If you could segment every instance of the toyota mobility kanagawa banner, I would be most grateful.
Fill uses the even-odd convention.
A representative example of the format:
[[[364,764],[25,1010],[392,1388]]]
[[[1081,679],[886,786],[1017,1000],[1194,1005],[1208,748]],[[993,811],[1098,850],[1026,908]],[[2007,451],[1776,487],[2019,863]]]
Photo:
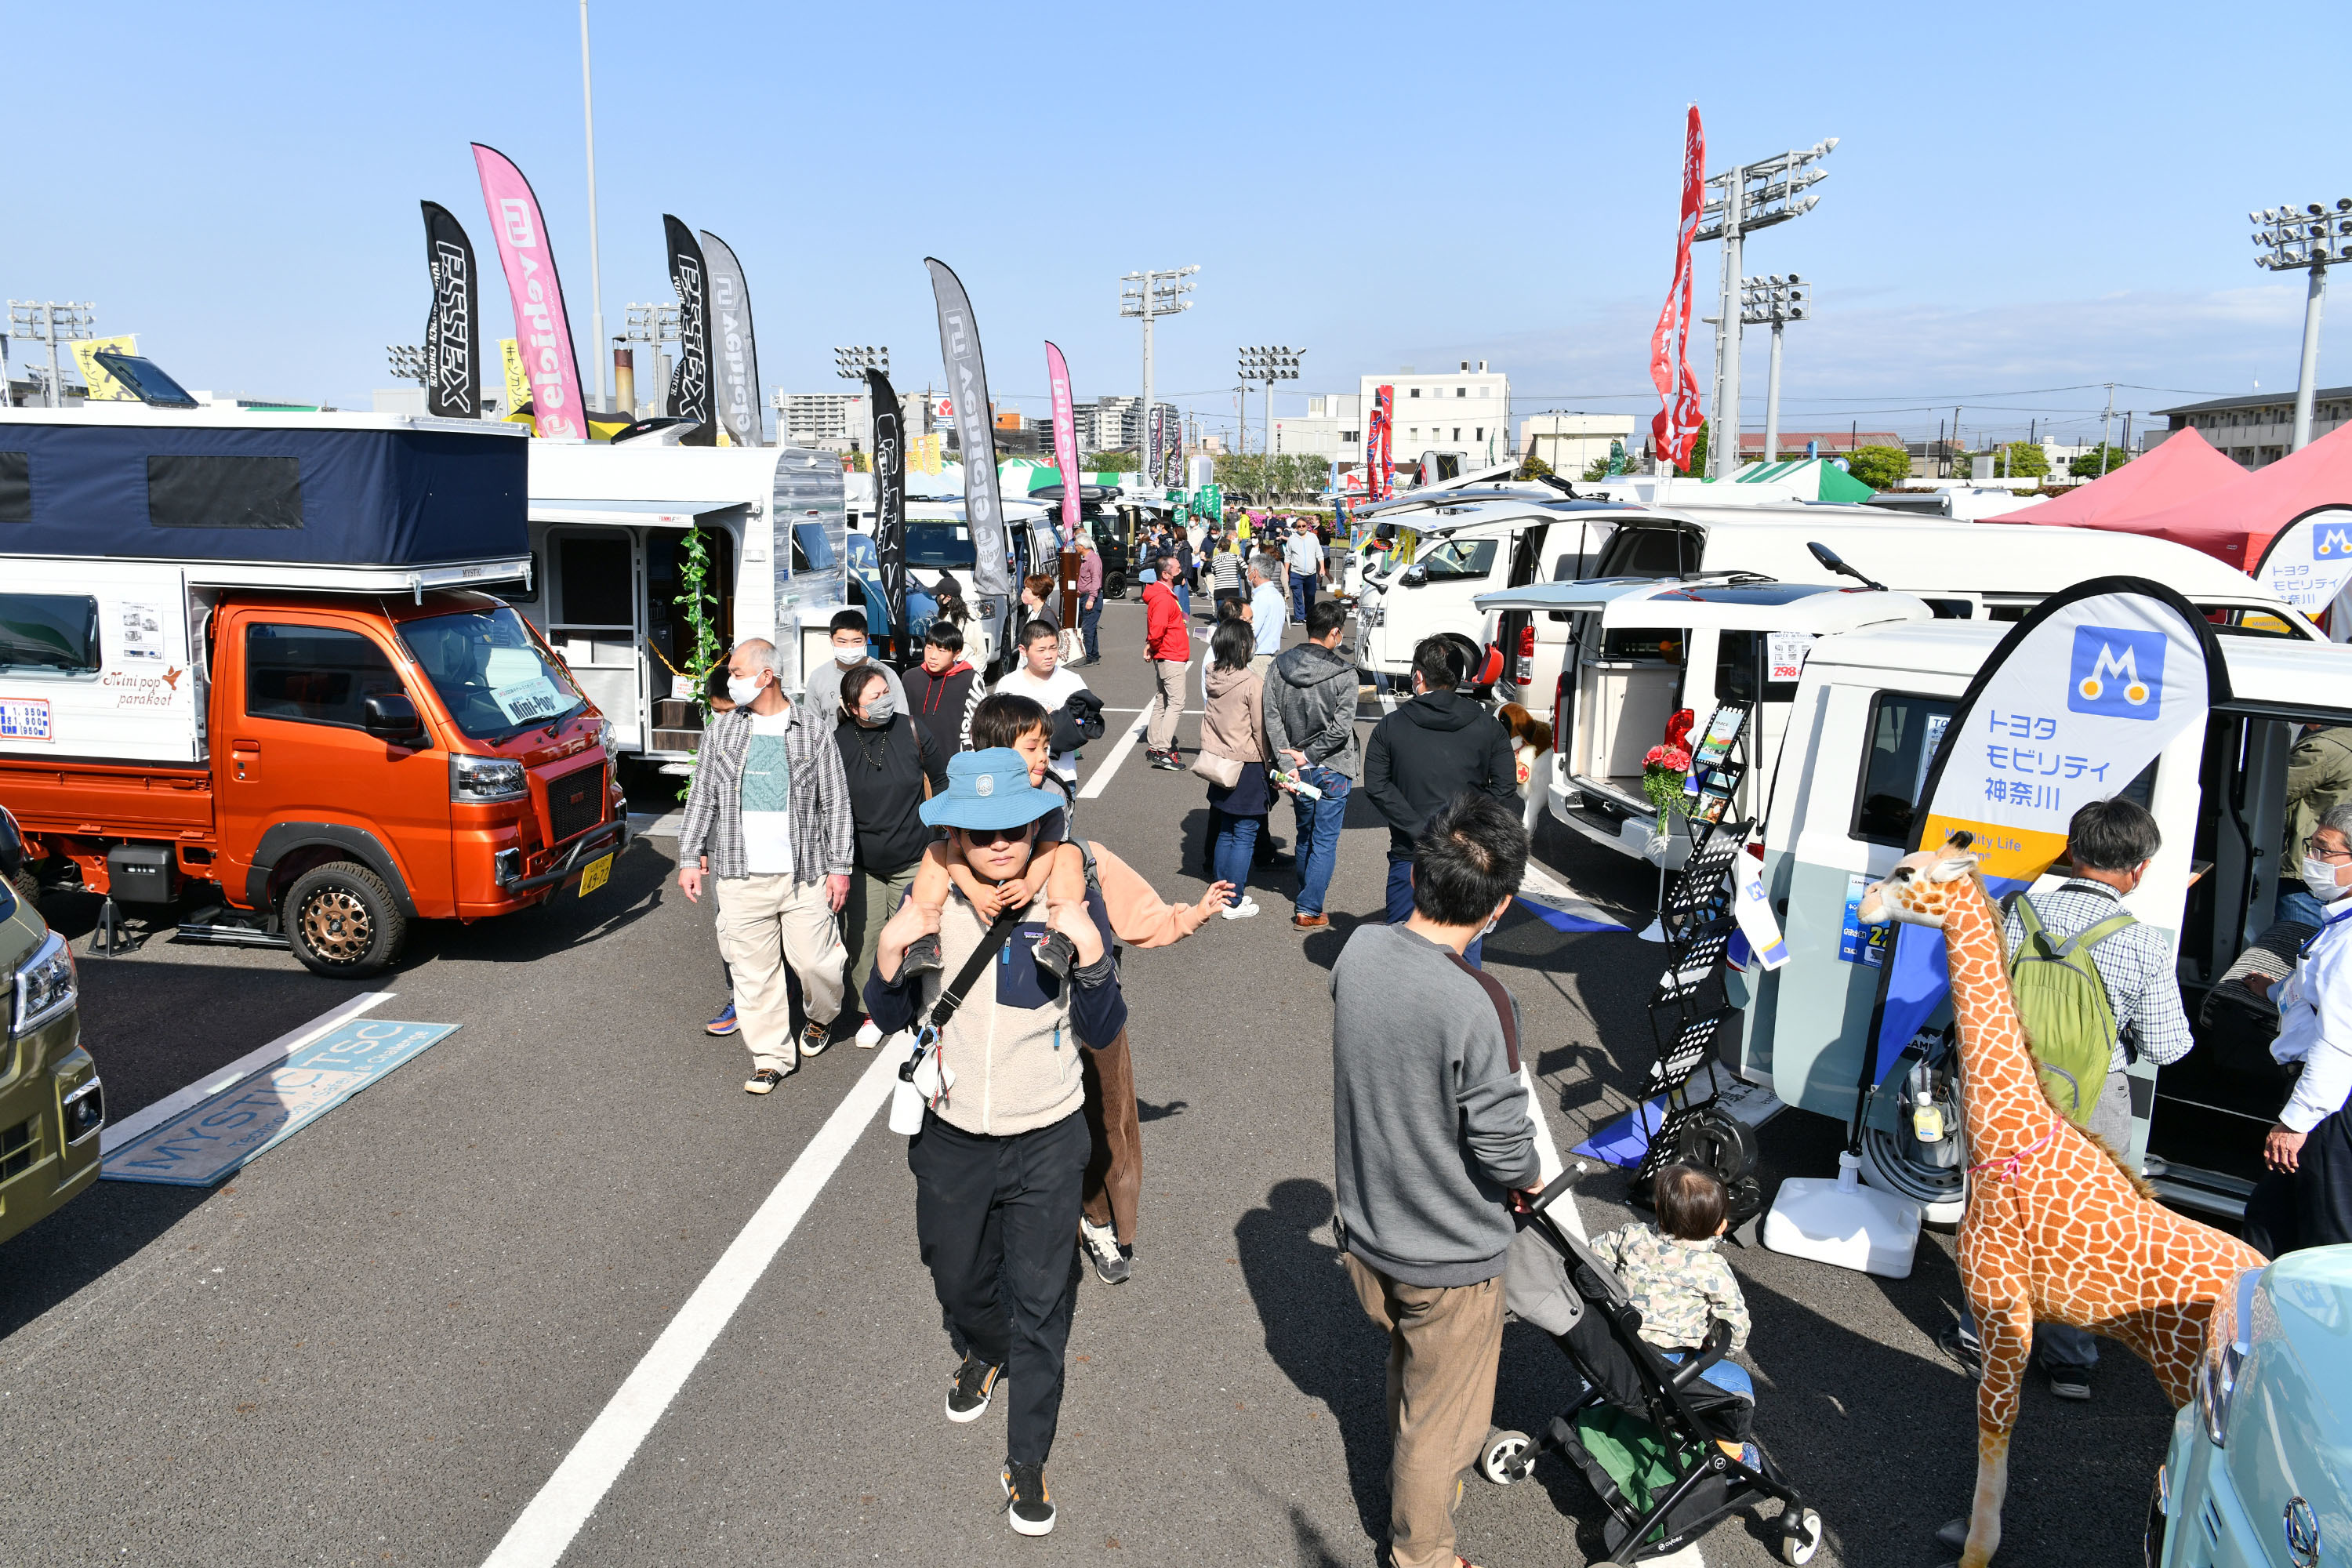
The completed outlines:
[[[2329,611],[2352,578],[2352,508],[2326,507],[2300,516],[2273,536],[2252,574],[2256,580],[2305,616],[2316,619]],[[2339,606],[2329,619],[2326,629],[2333,641],[2352,641],[2352,613]]]
[[[2126,793],[2172,740],[2192,727],[2201,734],[2210,706],[2229,700],[2228,675],[2210,624],[2173,590],[2150,581],[2114,576],[2084,582],[2043,602],[2005,637],[1959,700],[1936,742],[1917,809],[1912,851],[1942,844],[1953,832],[1969,832],[1988,891],[1995,900],[2032,885],[2065,851],[2071,816],[2083,805]],[[1885,966],[1872,1033],[1871,1083],[1879,1082],[1948,992],[1944,935],[1933,928],[1901,925]]]
[[[427,245],[427,258],[434,296],[427,321],[425,345],[426,412],[435,416],[476,419],[479,414],[479,364],[475,255],[467,234],[453,215],[435,202],[421,202]]]
[[[1063,491],[1062,529],[1064,546],[1071,545],[1079,531],[1081,517],[1080,484],[1074,407],[1070,379],[1065,355],[1050,340],[1045,344],[1055,461],[1061,476]]]
[[[677,217],[664,215],[670,278],[679,301],[679,359],[669,387],[669,414],[693,422],[698,427],[679,439],[682,446],[715,446],[716,438],[710,372],[711,346],[707,263],[693,233]]]
[[[1662,409],[1653,419],[1653,451],[1676,469],[1687,468],[1704,417],[1697,384],[1689,364],[1689,339],[1694,330],[1692,245],[1705,204],[1704,139],[1699,111],[1695,104],[1688,108],[1674,277],[1653,337],[1651,378],[1662,399]]]
[[[476,142],[471,145],[511,299],[520,353],[530,386],[535,432],[541,437],[585,439],[588,434],[583,394],[554,258],[534,194],[518,166],[496,150]]]
[[[925,264],[932,279],[952,417],[959,438],[964,476],[966,513],[974,548],[972,595],[1000,600],[1000,613],[1014,598],[981,344],[967,293],[953,271],[944,263],[927,257]]]
[[[730,247],[709,231],[699,231],[701,249],[708,271],[709,334],[717,419],[736,447],[761,446],[764,431],[751,306],[743,271]]]
[[[906,448],[902,409],[885,373],[870,366],[866,372],[871,413],[876,503],[875,541],[880,578],[893,633],[908,637],[905,654],[916,652],[906,617],[905,499]]]

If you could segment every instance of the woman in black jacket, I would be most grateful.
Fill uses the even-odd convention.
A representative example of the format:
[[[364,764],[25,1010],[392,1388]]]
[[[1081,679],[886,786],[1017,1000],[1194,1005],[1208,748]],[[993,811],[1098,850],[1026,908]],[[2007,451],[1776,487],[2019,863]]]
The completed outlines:
[[[853,957],[848,977],[852,994],[861,998],[873,966],[881,928],[912,884],[924,850],[933,836],[918,814],[928,795],[947,788],[947,753],[925,728],[897,710],[893,695],[878,667],[867,663],[847,670],[841,679],[841,719],[835,732],[846,776],[853,816],[856,876],[844,910],[844,942]],[[882,1033],[867,1019],[857,1031],[857,1044],[869,1049],[880,1044]]]

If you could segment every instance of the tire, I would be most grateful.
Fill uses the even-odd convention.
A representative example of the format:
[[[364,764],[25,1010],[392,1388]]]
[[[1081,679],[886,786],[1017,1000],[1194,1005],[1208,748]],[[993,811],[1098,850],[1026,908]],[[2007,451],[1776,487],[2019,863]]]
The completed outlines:
[[[1803,1532],[1803,1540],[1784,1531],[1779,1537],[1777,1550],[1783,1562],[1795,1565],[1801,1565],[1812,1560],[1821,1543],[1822,1531],[1820,1517],[1814,1510],[1806,1508],[1799,1522]]]
[[[1108,575],[1104,587],[1104,592],[1107,596],[1112,598],[1125,598],[1128,585],[1124,574],[1113,573]]]
[[[1727,1183],[1753,1173],[1758,1163],[1759,1147],[1755,1130],[1723,1110],[1713,1110],[1688,1123],[1677,1141],[1676,1159],[1713,1173]]]
[[[1493,1484],[1507,1486],[1522,1477],[1512,1475],[1507,1467],[1525,1455],[1532,1444],[1527,1434],[1513,1429],[1491,1434],[1480,1452],[1478,1462],[1479,1474]]]
[[[1932,1224],[1958,1224],[1966,1210],[1967,1183],[1965,1168],[1931,1166],[1905,1157],[1907,1148],[1916,1144],[1905,1130],[1866,1125],[1861,1152],[1860,1179],[1877,1191],[1891,1193],[1921,1205],[1923,1221]]]
[[[37,910],[40,886],[38,876],[28,867],[15,874],[10,879],[10,885],[17,901],[28,910]]]
[[[364,978],[380,973],[394,962],[404,942],[406,921],[383,881],[366,867],[352,861],[331,861],[303,874],[289,887],[281,905],[283,927],[297,957],[314,973],[335,978]]]

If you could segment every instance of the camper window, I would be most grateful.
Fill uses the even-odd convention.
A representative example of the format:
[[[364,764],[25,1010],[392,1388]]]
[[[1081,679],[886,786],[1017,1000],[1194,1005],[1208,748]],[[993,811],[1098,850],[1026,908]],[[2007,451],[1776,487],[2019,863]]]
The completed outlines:
[[[1915,816],[1933,756],[1956,705],[1950,699],[1884,692],[1874,699],[1867,732],[1869,739],[1850,837],[1908,849],[1914,830]]]
[[[403,685],[389,658],[362,634],[339,628],[297,625],[254,624],[247,627],[246,712],[252,717],[355,728],[364,727],[366,698],[374,695],[403,692]]]
[[[1614,627],[1605,632],[1601,658],[1604,662],[1678,662],[1683,654],[1686,632],[1680,628]]]
[[[1700,555],[1700,539],[1682,529],[1628,528],[1621,530],[1606,545],[1597,575],[1607,577],[1676,577],[1696,569]]]
[[[562,536],[556,542],[560,625],[569,628],[617,628],[634,636],[635,623],[632,605],[632,543],[626,534],[616,531]]]
[[[101,665],[97,600],[87,595],[0,593],[0,668],[12,671],[38,670],[68,675],[96,674]]]
[[[793,550],[793,568],[794,572],[833,570],[837,564],[831,542],[822,523],[803,522],[792,524]]]
[[[151,455],[147,459],[147,497],[151,526],[170,528],[298,530],[304,526],[299,458],[205,455]]]
[[[16,451],[0,451],[0,523],[30,523],[33,520],[32,514],[28,453]]]
[[[554,723],[580,709],[584,702],[560,666],[547,658],[514,610],[502,606],[491,612],[467,611],[404,622],[401,627],[402,639],[427,676],[458,728],[470,738],[495,742],[536,726]]]
[[[1489,574],[1497,549],[1498,542],[1493,539],[1468,540],[1448,539],[1423,556],[1416,564],[1423,573],[1427,581],[1481,579]]]
[[[907,524],[904,553],[907,565],[946,570],[968,570],[974,564],[975,550],[968,526],[959,522],[917,521]]]

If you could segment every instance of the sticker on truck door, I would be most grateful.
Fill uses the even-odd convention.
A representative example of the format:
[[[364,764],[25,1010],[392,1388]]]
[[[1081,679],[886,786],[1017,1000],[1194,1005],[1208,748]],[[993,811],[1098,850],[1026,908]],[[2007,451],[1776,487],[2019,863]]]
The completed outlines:
[[[1860,921],[1859,909],[1866,889],[1877,879],[1865,873],[1850,873],[1844,911],[1840,932],[1839,958],[1845,962],[1874,968],[1883,967],[1885,952],[1896,926],[1891,921],[1867,927]]]
[[[50,702],[43,699],[0,699],[0,741],[53,741]]]
[[[123,601],[119,605],[121,636],[116,651],[124,661],[163,661],[165,658],[163,612],[160,603]]]

